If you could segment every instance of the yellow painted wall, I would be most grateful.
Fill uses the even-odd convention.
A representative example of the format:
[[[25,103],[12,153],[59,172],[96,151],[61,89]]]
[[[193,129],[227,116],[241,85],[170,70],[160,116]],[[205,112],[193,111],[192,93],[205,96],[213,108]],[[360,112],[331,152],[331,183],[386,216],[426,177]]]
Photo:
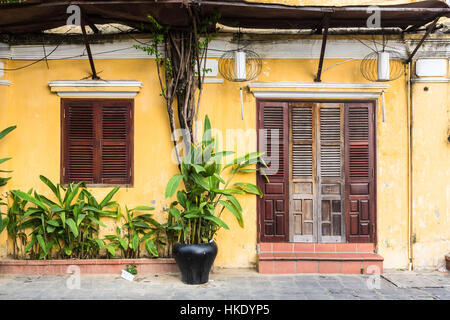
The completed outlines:
[[[0,131],[14,124],[8,123],[8,113],[9,109],[7,103],[10,90],[8,85],[0,85]],[[0,140],[0,159],[8,157],[8,149],[7,144],[9,144],[7,139],[11,136],[8,136]],[[7,235],[4,231],[0,236],[0,255],[4,257],[7,253]],[[10,160],[0,165],[0,170],[9,170],[10,164]],[[0,59],[0,62],[4,64],[2,66],[0,63],[0,67],[6,69],[8,65],[8,61],[5,59]],[[0,75],[0,80],[8,80],[8,75],[3,72],[3,75]],[[5,188],[0,187],[0,198],[4,198],[3,194],[6,191]],[[8,176],[5,173],[1,173],[2,177]],[[0,70],[0,74],[2,73]]]
[[[415,241],[413,248],[413,254],[416,268],[430,268],[444,264],[444,255],[450,252],[450,144],[447,139],[450,128],[450,88],[449,83],[415,83],[413,87],[413,138],[413,200],[414,213],[413,220],[413,234]]]
[[[52,80],[81,79],[87,76],[90,71],[88,60],[50,60],[48,69],[45,63],[36,64],[24,70],[9,73],[5,76],[13,83],[10,87],[0,86],[0,126],[17,124],[18,128],[8,138],[6,145],[0,144],[0,157],[6,154],[14,157],[7,165],[14,171],[13,178],[8,185],[8,189],[18,188],[27,190],[32,187],[43,193],[46,189],[39,179],[40,173],[55,181],[59,181],[60,163],[60,98],[49,90],[48,82]],[[169,202],[164,199],[164,191],[167,180],[177,171],[175,164],[167,160],[172,148],[166,111],[161,97],[153,60],[143,59],[130,59],[108,60],[96,59],[96,68],[105,80],[137,80],[143,83],[142,89],[135,99],[134,152],[134,187],[119,191],[115,198],[124,206],[149,205],[152,200],[156,201],[156,214],[159,219],[165,218],[162,210]],[[444,142],[445,102],[448,110],[448,88],[443,84],[436,84],[426,93],[420,92],[415,100],[415,115],[417,127],[414,132],[416,137],[414,159],[415,163],[416,243],[414,248],[419,266],[449,250],[449,171],[448,167],[449,145]],[[407,225],[408,209],[407,88],[406,76],[390,83],[390,88],[386,90],[386,121],[382,123],[380,107],[377,114],[377,179],[378,251],[385,259],[385,268],[405,268],[408,264],[407,254],[408,232]],[[252,94],[247,92],[244,97],[245,120],[240,119],[239,84],[226,82],[222,84],[206,84],[203,96],[199,119],[203,119],[205,114],[209,114],[213,125],[226,138],[226,129],[241,129],[248,134],[247,139],[239,139],[241,144],[237,149],[247,152],[256,150],[256,101]],[[231,231],[222,231],[218,234],[219,252],[215,266],[224,267],[248,267],[254,265],[256,258],[257,231],[256,226],[256,197],[245,196],[241,198],[246,229],[241,229],[230,215],[224,219],[230,225]],[[279,60],[263,60],[263,71],[255,81],[292,81],[311,82],[316,71],[318,60],[299,59]],[[359,70],[359,61],[354,60],[325,71],[322,82],[366,82]],[[110,188],[94,188],[93,193],[99,197],[104,196]],[[28,61],[9,61],[8,66],[12,68],[24,65]],[[0,254],[5,255],[5,235],[0,236]],[[253,174],[238,179],[256,183],[256,178]],[[326,59],[324,69],[340,61]],[[439,246],[439,252],[430,249],[429,243]],[[437,112],[430,116],[429,108]],[[428,219],[422,226],[421,219]]]

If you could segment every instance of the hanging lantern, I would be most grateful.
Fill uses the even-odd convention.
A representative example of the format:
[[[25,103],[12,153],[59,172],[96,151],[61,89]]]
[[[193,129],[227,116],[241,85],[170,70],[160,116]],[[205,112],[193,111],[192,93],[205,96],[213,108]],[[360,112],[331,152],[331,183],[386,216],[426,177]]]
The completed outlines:
[[[397,79],[404,74],[404,64],[401,56],[398,52],[392,51],[381,51],[377,52],[373,52],[368,55],[362,60],[361,65],[361,72],[365,79],[370,81],[379,82],[392,81]]]
[[[382,51],[384,52],[378,52],[377,67],[377,71],[378,81],[389,81],[390,75],[390,69],[389,52],[388,52]]]
[[[241,82],[250,81],[256,78],[260,73],[262,69],[262,61],[258,54],[253,51],[244,49],[238,49],[236,50],[226,51],[219,60],[219,72],[226,80],[236,82]]]

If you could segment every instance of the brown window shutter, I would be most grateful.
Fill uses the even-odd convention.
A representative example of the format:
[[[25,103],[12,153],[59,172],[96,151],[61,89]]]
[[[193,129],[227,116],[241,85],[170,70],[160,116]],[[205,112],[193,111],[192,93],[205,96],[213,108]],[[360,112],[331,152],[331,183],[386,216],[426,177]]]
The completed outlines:
[[[87,183],[94,183],[95,161],[95,142],[94,107],[92,102],[83,100],[77,101],[71,101],[63,100],[62,104],[63,108],[63,134],[62,138],[63,144],[63,152],[62,183],[85,181]]]
[[[99,124],[99,129],[101,133],[100,144],[101,166],[100,176],[102,184],[131,184],[131,153],[131,139],[130,135],[131,129],[131,114],[132,110],[131,101],[103,101],[100,106],[101,121]]]
[[[95,99],[91,100],[83,99],[62,99],[62,116],[62,158],[61,179],[63,183],[77,182],[82,181],[92,185],[110,184],[117,185],[131,185],[133,181],[132,171],[133,155],[132,119],[133,105],[133,100],[107,100]]]
[[[267,181],[261,174],[258,178],[258,183],[262,191],[264,196],[258,200],[259,224],[260,241],[265,242],[280,242],[289,240],[289,229],[288,225],[289,221],[288,173],[289,169],[288,154],[289,147],[288,142],[288,103],[278,102],[259,102],[259,129],[265,129],[265,133],[260,132],[259,137],[259,150],[266,152],[264,158],[268,163],[269,169],[265,171],[269,181]],[[270,144],[278,132],[277,146]]]
[[[345,131],[346,196],[346,214],[347,242],[374,242],[375,217],[375,190],[374,167],[375,146],[374,145],[374,125],[373,116],[374,108],[372,103],[347,103],[345,106],[346,126]]]

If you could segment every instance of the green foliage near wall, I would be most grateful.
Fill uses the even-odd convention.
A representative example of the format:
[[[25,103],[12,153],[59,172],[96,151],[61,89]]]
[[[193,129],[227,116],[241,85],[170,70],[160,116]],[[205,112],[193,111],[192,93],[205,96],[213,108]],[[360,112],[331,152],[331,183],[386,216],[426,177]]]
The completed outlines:
[[[113,198],[120,187],[114,187],[100,202],[91,194],[82,182],[65,186],[54,184],[44,176],[40,176],[41,181],[52,191],[51,199],[31,189],[27,192],[19,190],[13,190],[8,193],[7,203],[0,204],[8,209],[6,213],[0,214],[0,232],[6,229],[9,237],[13,240],[13,258],[20,259],[86,259],[103,257],[102,250],[108,253],[107,257],[139,258],[141,247],[144,247],[150,256],[158,256],[158,246],[165,245],[165,228],[148,213],[141,214],[155,209],[148,206],[140,206],[130,210],[126,207],[126,214],[122,214],[120,206]],[[100,227],[107,227],[101,220],[105,218],[115,219],[122,226],[117,226],[115,235],[108,235],[103,238],[99,236]]]
[[[236,195],[254,194],[262,197],[262,193],[258,186],[250,183],[238,182],[232,182],[237,175],[251,173],[258,171],[257,164],[265,166],[260,152],[252,152],[236,158],[227,164],[222,165],[222,159],[234,152],[224,151],[219,151],[215,139],[211,135],[211,125],[207,115],[204,122],[204,130],[202,141],[192,145],[190,149],[184,157],[181,166],[181,174],[174,175],[167,184],[165,196],[170,197],[174,195],[179,185],[183,180],[185,188],[177,192],[177,200],[171,203],[169,213],[171,221],[171,230],[177,231],[177,241],[187,244],[196,244],[205,243],[212,241],[219,228],[230,229],[222,217],[223,212],[229,212],[234,216],[240,226],[244,228],[244,218],[242,214],[242,208]],[[227,172],[228,179],[224,178]]]
[[[0,140],[5,137],[5,136],[16,128],[16,126],[11,126],[7,128],[0,132]],[[0,187],[6,185],[7,181],[11,179],[8,177],[9,178],[0,177]],[[11,159],[12,158],[4,158],[0,159],[0,164],[1,164]],[[11,171],[1,170],[0,169],[0,173],[6,173]]]

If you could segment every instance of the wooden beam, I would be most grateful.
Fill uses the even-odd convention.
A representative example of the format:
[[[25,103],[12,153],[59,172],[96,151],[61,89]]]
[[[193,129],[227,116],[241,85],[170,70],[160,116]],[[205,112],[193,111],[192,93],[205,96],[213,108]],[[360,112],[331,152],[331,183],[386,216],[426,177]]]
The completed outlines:
[[[81,27],[84,41],[88,55],[89,60],[92,72],[92,80],[98,80],[100,79],[97,74],[96,71],[95,66],[92,55],[89,43],[88,41],[85,26],[86,28],[85,21],[85,20],[82,16],[81,23]]]
[[[431,24],[431,25],[427,27],[427,30],[425,34],[422,38],[419,43],[409,57],[405,62],[405,64],[409,64],[412,60],[414,56],[417,52],[420,47],[432,31],[434,31],[436,25],[440,17],[437,17]]]
[[[328,15],[325,15],[322,28],[323,32],[322,46],[321,49],[318,71],[314,80],[316,82],[321,82],[321,76],[325,51],[326,47],[327,38],[329,25],[329,20],[330,20]]]

